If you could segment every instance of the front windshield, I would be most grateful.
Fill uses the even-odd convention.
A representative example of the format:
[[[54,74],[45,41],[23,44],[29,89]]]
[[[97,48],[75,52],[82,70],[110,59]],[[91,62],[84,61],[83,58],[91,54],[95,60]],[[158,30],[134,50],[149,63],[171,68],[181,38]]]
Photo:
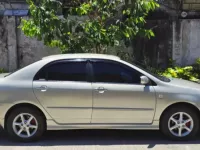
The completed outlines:
[[[157,74],[152,72],[152,71],[146,68],[146,69],[143,67],[133,64],[135,66],[143,70],[153,76],[164,82],[168,82],[172,81],[168,78]]]

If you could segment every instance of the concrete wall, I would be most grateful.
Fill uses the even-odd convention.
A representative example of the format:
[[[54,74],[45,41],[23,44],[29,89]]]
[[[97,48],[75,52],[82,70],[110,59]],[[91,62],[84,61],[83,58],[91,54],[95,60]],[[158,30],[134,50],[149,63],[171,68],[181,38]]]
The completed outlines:
[[[172,21],[162,19],[164,20],[148,20],[147,23],[147,27],[145,28],[149,28],[153,29],[155,36],[155,37],[150,38],[152,39],[138,37],[135,39],[133,41],[132,50],[133,48],[134,57],[137,61],[137,62],[141,63],[141,62],[147,66],[151,66],[155,68],[165,68],[167,67],[169,63],[169,59],[171,58],[172,48]]]
[[[15,70],[17,67],[17,47],[16,34],[16,30],[15,17],[1,17],[0,20],[0,67],[5,69],[8,70]]]
[[[5,18],[1,17],[0,20],[0,68],[7,68],[8,66],[8,56],[7,41],[7,33],[6,24],[7,20]]]
[[[151,66],[164,68],[167,67],[168,61],[171,58],[176,61],[177,64],[182,65],[189,65],[195,62],[196,58],[200,57],[200,41],[199,43],[200,35],[200,19],[188,19],[180,20],[181,19],[173,21],[166,20],[148,21],[148,27],[154,28],[155,33],[156,37],[150,40],[138,38],[133,41],[132,48],[128,50],[133,52],[135,59],[141,62],[147,58],[149,59],[148,62]],[[20,23],[19,18],[15,17],[0,17],[0,68],[3,68],[9,71],[12,71],[25,66],[40,59],[45,56],[59,53],[59,50],[55,48],[50,48],[43,45],[43,42],[37,40],[33,38],[26,37],[23,33],[18,27]]]
[[[172,56],[176,63],[180,65],[189,65],[194,63],[196,59],[196,58],[200,57],[200,19],[184,19],[186,20],[182,20],[174,21],[173,24],[173,54]]]
[[[58,54],[59,50],[55,48],[50,48],[46,46],[44,46],[42,42],[37,40],[38,39],[26,37],[23,33],[18,27],[20,22],[20,19],[16,17],[9,17],[3,16],[5,17],[0,17],[0,68],[2,68],[8,71],[13,71],[19,68],[23,67],[36,61],[42,58],[42,57],[54,54]]]
[[[58,54],[60,52],[59,50],[55,48],[51,48],[44,45],[42,41],[38,41],[38,40],[34,38],[30,38],[24,35],[22,31],[18,28],[16,33],[17,37],[18,49],[17,48],[18,54],[18,67],[20,68],[32,63],[40,59],[45,56],[56,54]]]

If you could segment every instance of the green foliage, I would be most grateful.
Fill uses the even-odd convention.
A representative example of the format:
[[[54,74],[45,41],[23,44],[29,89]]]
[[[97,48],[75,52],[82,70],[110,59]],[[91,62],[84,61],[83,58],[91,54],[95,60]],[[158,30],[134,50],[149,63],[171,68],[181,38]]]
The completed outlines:
[[[3,69],[1,68],[0,68],[0,74],[3,73],[7,72]]]
[[[65,7],[63,3],[57,0],[27,0],[28,4],[29,4],[31,17],[29,20],[22,20],[21,28],[27,36],[35,37],[39,40],[43,40],[45,45],[53,47],[59,47],[62,51],[62,53],[87,52],[106,53],[107,46],[108,47],[118,46],[123,39],[126,45],[130,44],[131,39],[133,39],[138,35],[143,36],[150,37],[154,36],[153,30],[144,28],[146,22],[145,19],[149,12],[155,10],[159,5],[153,0],[84,0],[84,2],[81,0],[71,0],[63,13],[63,17],[58,17],[57,14]]]
[[[197,74],[193,72],[193,67],[192,66],[188,66],[184,67],[178,67],[168,68],[162,73],[160,74],[169,78],[179,78],[192,81],[198,81],[198,77],[197,79],[198,75]]]
[[[200,80],[200,58],[197,58],[195,64],[191,65],[193,66],[193,73],[197,74],[197,75]]]
[[[200,58],[198,58],[197,57],[196,62],[195,64],[200,65]]]
[[[199,83],[200,75],[200,58],[197,58],[194,64],[190,66],[180,67],[175,66],[175,62],[171,60],[170,61],[170,65],[169,63],[170,68],[168,68],[164,71],[165,72],[161,71],[157,74],[165,76],[169,78],[179,78],[183,79],[197,82],[198,81]]]

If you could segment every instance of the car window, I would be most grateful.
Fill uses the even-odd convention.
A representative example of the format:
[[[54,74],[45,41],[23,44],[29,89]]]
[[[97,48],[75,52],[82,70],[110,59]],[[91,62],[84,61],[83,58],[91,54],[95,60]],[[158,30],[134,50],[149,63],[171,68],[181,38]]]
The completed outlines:
[[[56,62],[58,63],[54,63],[48,66],[43,69],[36,75],[35,80],[43,80],[43,79],[51,81],[85,81],[87,80],[86,75],[87,77],[86,68],[86,62]]]
[[[122,64],[111,62],[104,62],[98,61],[100,62],[95,62],[93,63],[94,81],[97,82],[115,83],[136,84],[140,84],[140,79],[141,73],[129,67]]]

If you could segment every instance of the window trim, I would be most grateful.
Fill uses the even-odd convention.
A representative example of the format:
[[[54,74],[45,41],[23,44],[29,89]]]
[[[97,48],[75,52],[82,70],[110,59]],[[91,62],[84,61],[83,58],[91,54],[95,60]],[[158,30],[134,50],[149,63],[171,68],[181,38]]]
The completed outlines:
[[[114,84],[129,85],[137,85],[141,86],[143,84],[131,83],[123,83],[107,82],[96,82],[95,79],[94,71],[93,66],[94,68],[93,63],[97,62],[101,62],[112,63],[118,65],[119,65],[125,68],[129,68],[134,70],[141,74],[142,77],[142,75],[147,76],[145,75],[139,71],[129,66],[114,60],[100,59],[90,59],[91,66],[92,68],[92,73],[91,71],[92,75],[92,83],[96,83],[109,84]],[[146,86],[156,86],[156,85],[149,77],[150,83]]]
[[[81,59],[78,58],[74,59],[64,59],[52,61],[48,63],[38,70],[33,79],[33,81],[39,81],[54,82],[82,82],[84,83],[91,82],[91,76],[89,72],[89,68],[91,68],[87,66],[89,65],[88,59]],[[45,78],[47,78],[47,79],[41,80],[34,79],[36,78],[36,77],[42,70],[47,68],[51,65],[58,63],[64,63],[66,62],[85,62],[86,64],[86,68],[85,66],[86,72],[86,80],[84,81],[69,81],[53,80],[48,80],[48,79],[47,75],[48,77],[48,73],[45,74]]]

